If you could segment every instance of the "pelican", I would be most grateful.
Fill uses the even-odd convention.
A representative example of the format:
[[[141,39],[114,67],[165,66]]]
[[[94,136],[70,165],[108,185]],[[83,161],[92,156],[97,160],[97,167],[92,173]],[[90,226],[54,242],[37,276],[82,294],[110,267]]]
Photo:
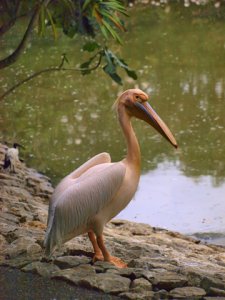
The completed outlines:
[[[6,169],[10,168],[10,172],[11,171],[15,173],[16,171],[16,167],[21,160],[19,158],[19,147],[22,147],[23,149],[23,146],[17,143],[14,143],[12,148],[8,148],[5,155],[3,168]]]
[[[122,93],[116,101],[114,105],[126,141],[127,149],[127,153],[125,158],[118,162],[112,162],[109,153],[100,153],[89,160],[64,178],[57,186],[50,201],[48,216],[47,229],[44,243],[46,256],[50,256],[57,247],[59,248],[65,242],[81,234],[87,233],[92,244],[94,252],[93,261],[102,260],[109,262],[120,268],[126,267],[126,263],[120,259],[111,255],[104,244],[103,231],[104,225],[113,218],[128,205],[135,193],[139,182],[140,174],[141,155],[139,145],[131,123],[131,118],[134,117],[143,120],[152,126],[176,148],[177,142],[169,129],[156,113],[147,101],[149,96],[140,89],[129,89]]]

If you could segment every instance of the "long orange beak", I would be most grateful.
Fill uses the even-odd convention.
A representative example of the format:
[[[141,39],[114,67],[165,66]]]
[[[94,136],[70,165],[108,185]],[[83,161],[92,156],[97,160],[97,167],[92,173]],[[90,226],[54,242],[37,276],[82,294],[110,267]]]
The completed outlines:
[[[150,105],[147,101],[142,103],[138,102],[133,103],[138,110],[139,111],[138,116],[138,117],[145,121],[153,127],[164,137],[176,148],[178,147],[177,143],[173,135],[170,130],[167,126],[157,114]]]

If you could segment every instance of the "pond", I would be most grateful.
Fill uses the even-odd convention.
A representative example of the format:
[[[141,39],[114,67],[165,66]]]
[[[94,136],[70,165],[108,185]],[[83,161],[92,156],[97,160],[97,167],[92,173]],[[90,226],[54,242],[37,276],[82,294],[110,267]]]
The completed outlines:
[[[199,237],[223,243],[225,231],[225,197],[225,120],[224,116],[225,62],[225,36],[224,21],[206,9],[177,7],[155,8],[146,6],[130,9],[130,17],[127,21],[128,32],[124,34],[124,46],[114,45],[113,49],[123,57],[131,67],[137,70],[139,80],[133,81],[121,72],[125,83],[122,87],[115,84],[99,70],[89,76],[83,76],[76,72],[56,72],[41,76],[19,88],[1,102],[1,114],[0,119],[1,127],[0,140],[13,142],[17,141],[26,147],[21,153],[27,164],[50,176],[55,184],[63,177],[95,154],[105,151],[110,153],[113,161],[121,160],[125,154],[125,144],[114,113],[110,108],[120,92],[128,88],[139,87],[149,94],[151,104],[173,132],[180,147],[176,150],[166,141],[147,125],[139,121],[133,122],[140,143],[142,154],[142,174],[139,187],[134,199],[119,217],[190,234],[197,233]],[[71,40],[62,36],[56,41],[49,35],[43,39],[34,35],[28,45],[26,52],[13,66],[1,72],[0,83],[1,93],[27,75],[46,67],[60,64],[61,53],[66,53],[71,67],[76,66],[81,60],[85,60],[85,54],[80,51],[79,39]],[[23,28],[23,23],[3,40],[0,51],[1,58],[11,52],[17,44]]]

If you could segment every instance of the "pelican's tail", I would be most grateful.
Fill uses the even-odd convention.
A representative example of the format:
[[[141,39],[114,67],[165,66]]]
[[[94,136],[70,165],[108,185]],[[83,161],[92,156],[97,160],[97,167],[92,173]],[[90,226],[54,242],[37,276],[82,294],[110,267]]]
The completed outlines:
[[[57,226],[53,226],[53,220],[51,220],[48,225],[44,241],[45,253],[46,256],[49,257],[52,255],[56,248],[60,248],[62,244],[62,235],[60,231],[61,230],[58,230]]]
[[[49,232],[46,232],[46,235],[44,240],[45,254],[46,257],[50,257],[56,248],[56,246],[57,246],[51,233],[51,229]]]

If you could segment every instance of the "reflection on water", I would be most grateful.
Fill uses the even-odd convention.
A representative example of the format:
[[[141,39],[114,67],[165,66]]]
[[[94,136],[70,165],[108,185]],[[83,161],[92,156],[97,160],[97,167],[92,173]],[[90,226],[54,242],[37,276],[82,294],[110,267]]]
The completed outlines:
[[[127,25],[129,30],[124,36],[125,43],[124,47],[114,46],[134,69],[138,70],[139,79],[135,82],[124,76],[125,85],[119,88],[99,70],[86,78],[74,72],[50,73],[34,80],[23,86],[1,103],[1,140],[16,141],[24,145],[26,149],[23,155],[27,163],[50,176],[55,183],[66,174],[97,153],[104,151],[111,153],[113,161],[119,160],[125,155],[124,142],[111,107],[119,92],[124,89],[136,86],[141,88],[151,95],[151,104],[172,130],[180,146],[177,152],[153,130],[143,123],[134,121],[134,125],[141,145],[143,161],[143,174],[139,191],[136,196],[136,202],[141,204],[140,198],[151,197],[151,186],[145,181],[154,181],[153,187],[160,184],[162,179],[167,183],[162,192],[158,191],[157,202],[160,208],[167,202],[169,215],[165,218],[152,209],[152,214],[158,216],[155,220],[159,226],[167,226],[163,221],[170,219],[172,228],[187,232],[205,228],[224,228],[224,223],[210,217],[207,213],[212,206],[219,207],[224,200],[225,161],[224,157],[225,141],[224,97],[225,81],[225,46],[224,23],[220,20],[200,17],[199,12],[202,8],[177,10],[177,8],[164,10],[159,8],[146,7],[133,10]],[[77,40],[69,40],[63,37],[56,41],[49,37],[44,40],[34,36],[30,42],[29,48],[17,63],[2,72],[0,79],[0,94],[24,76],[46,67],[59,64],[61,53],[67,53],[71,66],[77,65],[84,54],[80,52]],[[23,25],[12,32],[9,39],[1,44],[0,54],[2,58],[16,46]],[[162,162],[165,167],[164,178],[159,166]],[[177,186],[173,189],[174,201],[169,194],[174,185],[173,180]],[[215,216],[220,217],[222,212],[214,208]],[[197,216],[193,228],[189,219]],[[139,220],[147,221],[147,215],[141,215]],[[195,214],[193,214],[188,203],[192,203]],[[176,164],[176,169],[170,167]],[[154,200],[149,198],[149,203]]]

